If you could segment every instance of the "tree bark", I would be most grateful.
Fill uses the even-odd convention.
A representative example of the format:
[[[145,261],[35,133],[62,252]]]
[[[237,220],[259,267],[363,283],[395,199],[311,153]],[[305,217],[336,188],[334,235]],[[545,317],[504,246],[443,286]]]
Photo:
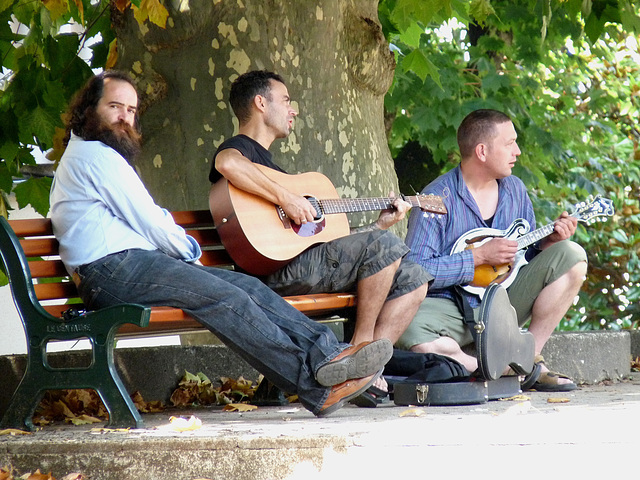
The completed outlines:
[[[208,174],[213,154],[222,141],[237,132],[237,123],[228,103],[229,84],[239,75],[253,69],[265,69],[277,72],[285,79],[299,116],[289,137],[275,142],[271,148],[275,161],[290,173],[319,170],[331,179],[342,197],[386,196],[391,189],[397,192],[397,178],[387,144],[383,121],[383,100],[393,78],[395,60],[382,33],[377,14],[377,0],[323,0],[315,2],[292,0],[211,0],[207,2],[165,2],[170,14],[165,30],[154,26],[141,28],[130,14],[116,22],[119,58],[117,67],[132,72],[141,93],[141,123],[144,139],[143,153],[137,165],[141,176],[158,203],[170,209],[206,208],[209,187]],[[183,11],[171,5],[189,5]],[[365,219],[353,218],[352,225]]]

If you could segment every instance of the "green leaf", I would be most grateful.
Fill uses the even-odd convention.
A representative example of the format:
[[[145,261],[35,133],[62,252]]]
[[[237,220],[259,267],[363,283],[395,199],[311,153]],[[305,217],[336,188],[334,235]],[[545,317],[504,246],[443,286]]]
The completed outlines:
[[[17,185],[14,190],[19,207],[23,208],[30,204],[36,212],[45,217],[49,210],[49,195],[52,182],[52,178],[43,177],[41,178],[31,178]]]
[[[397,0],[394,8],[391,14],[391,19],[398,27],[402,31],[406,30],[410,26],[412,22],[418,22],[428,26],[434,19],[436,15],[444,8],[450,9],[451,0]]]
[[[6,193],[10,193],[13,186],[13,176],[4,162],[0,162],[0,190]]]
[[[14,0],[0,0],[0,12],[2,12],[6,10],[12,6],[14,2]]]
[[[33,111],[22,118],[20,122],[20,127],[25,143],[29,143],[31,139],[27,139],[24,135],[34,135],[45,148],[51,148],[56,126],[62,127],[62,122],[51,109],[45,108],[37,106]]]
[[[485,76],[482,80],[482,86],[484,91],[491,92],[496,92],[502,89],[508,89],[510,86],[510,78],[506,75],[501,75],[497,72],[494,71]]]
[[[495,11],[491,4],[490,0],[472,0],[469,11],[469,13],[480,25],[484,25],[487,19],[491,15],[495,15]]]
[[[421,50],[415,50],[405,57],[404,57],[400,65],[400,69],[404,72],[410,71],[414,73],[424,82],[428,76],[432,78],[441,89],[440,77],[438,69],[425,55]]]
[[[20,148],[17,143],[6,140],[4,142],[0,147],[0,159],[6,162],[11,162],[13,163],[17,156]]]
[[[596,42],[604,30],[604,26],[605,22],[599,18],[592,12],[587,18],[585,24],[584,30],[591,43],[596,43]]]
[[[612,233],[613,238],[619,242],[623,244],[627,244],[629,241],[629,237],[628,239],[627,233],[621,230],[614,230]]]
[[[399,39],[405,44],[410,47],[414,48],[418,48],[420,45],[420,38],[425,32],[423,27],[416,23],[412,23],[406,30],[399,35]]]

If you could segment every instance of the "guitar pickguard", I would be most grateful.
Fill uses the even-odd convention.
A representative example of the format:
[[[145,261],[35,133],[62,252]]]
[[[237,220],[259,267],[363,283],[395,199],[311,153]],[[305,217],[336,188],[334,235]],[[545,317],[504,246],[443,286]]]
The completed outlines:
[[[326,221],[319,202],[315,197],[308,195],[302,195],[309,201],[316,211],[316,216],[313,222],[304,223],[299,225],[292,221],[285,213],[281,206],[277,205],[275,206],[278,217],[282,223],[284,228],[293,230],[299,237],[311,237],[320,233],[326,228]]]
[[[518,270],[527,263],[525,256],[526,250],[519,250],[516,254],[514,261],[510,264],[498,265],[481,265],[476,267],[473,280],[467,285],[461,286],[465,291],[478,295],[482,298],[486,287],[492,283],[500,283],[506,288],[515,280]],[[503,230],[488,228],[473,229],[458,238],[451,251],[451,255],[469,249],[476,248],[495,238],[504,238],[514,240],[530,232],[530,224],[524,219],[520,218],[515,220],[507,229]]]

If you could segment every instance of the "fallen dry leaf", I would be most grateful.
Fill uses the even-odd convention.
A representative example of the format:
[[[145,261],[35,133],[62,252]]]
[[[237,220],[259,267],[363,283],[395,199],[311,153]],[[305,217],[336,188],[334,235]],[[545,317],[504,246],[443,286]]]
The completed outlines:
[[[92,433],[125,433],[130,431],[130,428],[106,428],[102,427],[104,428],[93,428],[89,431]]]
[[[182,407],[197,405],[225,405],[247,401],[253,398],[257,385],[241,376],[237,379],[225,377],[220,378],[221,386],[215,387],[208,377],[200,372],[195,375],[187,371],[172,394],[169,400],[173,406]]]
[[[425,415],[426,413],[425,409],[421,408],[410,408],[400,412],[399,416],[402,417],[420,417]]]
[[[171,430],[178,431],[178,432],[198,430],[202,427],[202,423],[200,419],[194,416],[192,416],[187,419],[182,417],[178,417],[172,416],[169,420],[170,424],[169,426]]]
[[[528,396],[521,394],[506,398],[501,398],[498,400],[503,401],[527,401],[531,399]]]
[[[547,403],[569,403],[571,399],[567,398],[557,398],[551,397],[547,399]]]
[[[159,401],[145,401],[140,392],[136,390],[131,396],[132,400],[135,405],[137,410],[142,413],[156,413],[164,411],[165,409],[163,402]]]
[[[51,473],[46,474],[42,474],[39,469],[34,473],[32,473],[24,475],[20,478],[23,480],[55,480],[55,479],[51,474]]]
[[[6,429],[0,430],[0,435],[8,435],[12,436],[23,435],[31,435],[32,433],[33,432],[23,431],[23,430],[8,428],[10,429]],[[0,475],[0,480],[2,480],[2,476]],[[0,470],[0,474],[2,473],[2,470]]]
[[[102,422],[102,419],[101,419],[87,415],[82,415],[78,416],[70,417],[69,422],[75,425],[83,425]]]
[[[86,477],[80,473],[70,473],[61,478],[60,480],[86,480]]]
[[[226,406],[222,409],[225,411],[232,411],[245,412],[254,410],[258,408],[257,406],[249,404],[239,404],[231,403],[233,404],[224,405]]]
[[[635,358],[632,358],[631,363],[631,371],[640,371],[640,356]]]

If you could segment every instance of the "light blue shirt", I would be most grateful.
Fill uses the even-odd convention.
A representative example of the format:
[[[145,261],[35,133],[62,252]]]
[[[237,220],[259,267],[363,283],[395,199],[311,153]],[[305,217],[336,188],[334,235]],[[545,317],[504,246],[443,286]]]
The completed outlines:
[[[185,233],[184,229],[177,225],[168,211],[156,205],[133,168],[113,149],[98,141],[86,141],[73,134],[55,174],[50,196],[53,231],[60,244],[60,257],[71,275],[78,266],[95,261],[107,255],[128,249],[160,250],[173,257],[189,262],[196,261],[201,255],[201,250],[195,239]]]

